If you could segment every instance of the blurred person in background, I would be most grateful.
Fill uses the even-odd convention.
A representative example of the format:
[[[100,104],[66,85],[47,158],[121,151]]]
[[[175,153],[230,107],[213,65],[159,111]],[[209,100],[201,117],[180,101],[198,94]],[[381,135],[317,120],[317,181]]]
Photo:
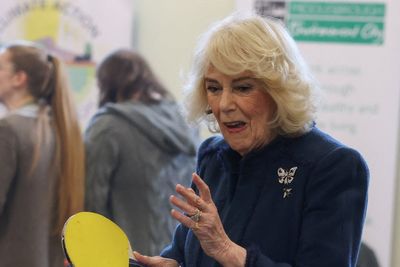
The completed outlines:
[[[170,242],[176,221],[168,215],[171,208],[167,198],[174,192],[175,184],[180,183],[188,186],[195,167],[196,140],[193,136],[193,131],[187,126],[173,97],[154,75],[149,65],[142,56],[132,50],[120,49],[109,54],[97,67],[97,79],[100,92],[99,109],[90,122],[85,134],[85,141],[87,154],[86,195],[86,209],[104,215],[118,224],[126,233],[133,247],[150,254],[157,253]]]
[[[0,100],[7,108],[8,112],[0,121],[0,265],[6,267],[30,266],[35,267],[52,267],[63,266],[63,255],[60,239],[63,225],[69,216],[83,210],[84,198],[84,147],[75,109],[60,60],[33,44],[26,42],[15,42],[2,47],[0,53]]]

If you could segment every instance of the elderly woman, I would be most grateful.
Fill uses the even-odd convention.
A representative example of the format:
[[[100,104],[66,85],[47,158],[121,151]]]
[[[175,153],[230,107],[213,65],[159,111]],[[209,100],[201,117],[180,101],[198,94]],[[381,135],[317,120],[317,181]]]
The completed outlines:
[[[292,39],[283,26],[277,21],[254,16],[244,18],[232,16],[215,25],[206,35],[198,48],[189,88],[191,92],[188,103],[190,119],[195,121],[204,118],[211,123],[211,128],[222,133],[223,137],[215,136],[205,141],[199,148],[197,174],[193,174],[193,189],[177,185],[175,190],[181,197],[171,196],[170,201],[176,208],[170,214],[181,223],[176,229],[172,243],[162,251],[161,257],[148,257],[135,252],[136,259],[148,266],[252,266],[275,267],[303,266],[310,267],[342,267],[355,266],[358,252],[367,203],[368,168],[359,153],[317,129],[314,122],[314,106],[312,92],[316,87]]]

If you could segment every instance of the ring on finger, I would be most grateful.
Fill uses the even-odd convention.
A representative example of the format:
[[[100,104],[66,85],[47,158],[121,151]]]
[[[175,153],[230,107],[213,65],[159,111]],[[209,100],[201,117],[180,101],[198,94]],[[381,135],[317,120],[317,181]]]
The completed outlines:
[[[190,216],[189,218],[195,222],[198,223],[201,217],[201,211],[197,208],[194,215]]]

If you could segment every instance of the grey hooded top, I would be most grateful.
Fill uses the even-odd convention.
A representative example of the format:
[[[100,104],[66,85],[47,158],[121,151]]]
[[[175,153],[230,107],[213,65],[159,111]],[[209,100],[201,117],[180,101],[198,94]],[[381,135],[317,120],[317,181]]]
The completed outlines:
[[[172,233],[177,223],[170,215],[171,207],[168,200],[170,195],[175,193],[175,185],[179,183],[188,186],[191,181],[191,173],[195,171],[196,142],[193,133],[185,123],[175,102],[164,99],[161,103],[149,105],[138,102],[109,103],[99,110],[92,119],[85,134],[85,141],[87,153],[86,198],[86,210],[103,214],[118,224],[126,233],[131,243],[133,249],[148,255],[158,255],[164,247],[171,241]]]

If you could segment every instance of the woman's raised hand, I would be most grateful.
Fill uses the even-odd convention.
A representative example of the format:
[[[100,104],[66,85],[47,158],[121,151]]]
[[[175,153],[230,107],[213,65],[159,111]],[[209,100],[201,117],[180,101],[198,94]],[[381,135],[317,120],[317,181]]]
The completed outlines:
[[[193,182],[199,190],[199,196],[191,189],[178,184],[175,191],[185,199],[181,199],[175,196],[170,196],[170,203],[180,209],[183,213],[173,209],[171,213],[173,217],[184,225],[192,229],[199,241],[204,252],[209,256],[213,258],[224,266],[231,265],[226,262],[234,259],[239,266],[244,266],[246,253],[245,249],[232,242],[227,235],[224,229],[215,204],[212,199],[208,185],[195,173],[193,175]]]

